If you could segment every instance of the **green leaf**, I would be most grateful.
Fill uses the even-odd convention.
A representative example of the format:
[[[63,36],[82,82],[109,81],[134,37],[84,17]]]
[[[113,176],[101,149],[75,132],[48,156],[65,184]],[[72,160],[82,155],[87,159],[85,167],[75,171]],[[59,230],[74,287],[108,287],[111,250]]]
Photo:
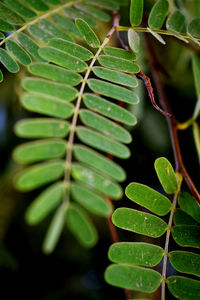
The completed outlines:
[[[3,74],[1,70],[0,71],[0,82],[4,81],[3,80]]]
[[[180,10],[176,10],[170,15],[166,23],[167,30],[173,33],[178,34],[182,32],[183,32],[185,25],[186,19],[184,15],[182,14]]]
[[[200,38],[200,18],[196,18],[194,19],[189,23],[188,27],[188,31],[191,36],[195,38]]]
[[[117,2],[112,0],[87,0],[87,3],[91,4],[104,9],[111,10],[118,10],[119,8],[119,6]]]
[[[199,223],[200,223],[200,206],[196,199],[192,197],[189,193],[183,192],[179,194],[178,202],[180,206],[181,209],[193,218]]]
[[[61,39],[53,39],[49,42],[49,46],[51,46],[65,52],[78,58],[84,61],[90,60],[93,56],[93,53],[87,49],[75,43],[69,42],[70,41],[65,41]]]
[[[168,14],[169,8],[169,2],[166,0],[158,0],[154,5],[150,13],[148,20],[148,24],[150,28],[157,29],[161,28],[163,26],[165,19]]]
[[[15,184],[18,190],[23,191],[30,191],[40,187],[56,180],[62,177],[64,173],[64,170],[65,162],[61,160],[57,160],[48,162],[38,164],[27,169],[19,174],[16,178]]]
[[[47,32],[55,37],[65,40],[73,42],[73,38],[69,36],[66,32],[61,29],[60,29],[53,23],[45,19],[41,19],[39,26],[40,28],[46,32]]]
[[[86,144],[95,148],[102,151],[112,154],[117,157],[124,159],[129,157],[130,155],[130,151],[126,146],[107,137],[97,132],[87,128],[81,127],[79,126],[77,130],[77,134],[80,140]]]
[[[54,36],[51,34],[43,30],[37,26],[35,25],[30,25],[28,28],[28,32],[34,37],[37,39],[38,39],[45,43],[48,43],[50,39],[52,39]]]
[[[26,66],[30,64],[32,61],[30,57],[25,50],[18,45],[18,44],[11,40],[8,40],[6,43],[6,47],[8,51],[12,53],[15,57],[21,64]]]
[[[162,44],[165,45],[166,43],[164,39],[163,39],[161,35],[152,30],[151,28],[147,27],[147,29],[154,37],[155,38]]]
[[[198,227],[198,223],[190,216],[186,213],[180,209],[176,209],[174,213],[174,218],[173,218],[175,225],[197,225]]]
[[[136,26],[140,25],[141,21],[142,23],[143,11],[143,0],[131,0],[130,13],[130,22],[133,27]]]
[[[196,103],[193,115],[193,118],[197,118],[198,115],[200,110],[200,79],[200,60],[198,56],[194,54],[192,56],[192,66],[194,79],[195,85],[195,87],[197,98],[198,99]]]
[[[124,73],[118,71],[105,68],[101,67],[94,67],[93,70],[94,74],[98,77],[109,81],[123,85],[130,87],[137,87],[138,83],[138,80],[134,77]]]
[[[103,115],[120,122],[129,125],[135,125],[137,122],[135,116],[125,109],[117,105],[98,96],[92,94],[86,93],[88,94],[84,94],[83,100],[85,105],[90,109]]]
[[[43,47],[39,49],[39,55],[40,55],[45,59],[58,65],[66,68],[76,72],[81,72],[85,71],[88,67],[86,63],[78,58],[68,54],[60,50],[56,49],[52,47]]]
[[[78,18],[79,19],[83,20],[86,24],[92,27],[97,27],[97,24],[94,18],[90,18],[92,17],[88,14],[82,11],[77,10],[72,7],[69,7],[64,9],[64,13],[70,18],[75,20],[75,22]]]
[[[106,174],[117,181],[124,181],[126,177],[126,175],[123,169],[113,161],[93,150],[84,146],[79,145],[75,145],[74,147],[74,151],[73,152],[77,160],[90,166],[96,169],[101,172]]]
[[[137,104],[139,101],[139,99],[137,95],[132,91],[114,84],[106,82],[101,80],[95,79],[89,79],[88,81],[88,85],[92,91],[114,99],[124,101],[122,102],[133,104]]]
[[[145,243],[131,242],[121,242],[113,244],[112,244],[110,248],[109,249],[108,256],[111,261],[115,263],[119,263],[132,264],[144,266],[149,267],[151,267],[155,266],[160,262],[164,255],[164,251],[162,248],[155,245]]]
[[[56,98],[52,99],[49,97],[47,97],[35,94],[25,94],[22,96],[22,100],[21,102],[24,108],[28,110],[54,117],[64,118],[65,119],[69,117],[73,114],[74,107],[72,104],[68,103],[67,102]]]
[[[71,187],[71,191],[73,199],[89,211],[95,214],[103,217],[107,217],[111,215],[112,209],[111,205],[104,198],[85,187],[75,183],[72,183]]]
[[[140,38],[136,31],[132,30],[134,29],[129,29],[128,32],[128,41],[129,45],[133,52],[138,53],[140,50]]]
[[[3,0],[9,8],[21,16],[25,18],[33,18],[37,16],[35,12],[27,7],[23,5],[23,4],[16,0],[15,1],[11,0]]]
[[[74,22],[69,19],[69,18],[59,14],[53,14],[52,17],[55,23],[62,27],[63,28],[68,31],[73,35],[79,38],[81,38],[82,37],[74,23]]]
[[[15,61],[4,49],[0,48],[0,61],[5,67],[9,72],[14,73],[15,73],[19,71],[19,67],[17,63]]]
[[[109,196],[113,199],[120,199],[122,195],[122,190],[120,185],[111,181],[110,179],[95,172],[75,162],[72,166],[72,176],[76,181],[81,182],[88,185],[93,188],[102,193]]]
[[[100,55],[98,59],[99,62],[102,66],[121,71],[134,74],[134,73],[138,73],[140,70],[139,66],[131,61],[127,61],[127,60],[111,56],[105,55]]]
[[[197,153],[199,162],[200,162],[200,129],[198,123],[194,121],[192,125],[192,128],[194,140]],[[198,111],[199,113],[200,101],[200,97],[197,103]],[[193,115],[195,119],[196,116],[196,109]]]
[[[48,64],[38,63],[34,63],[29,66],[29,70],[32,74],[40,76],[57,82],[63,83],[74,86],[78,85],[82,80],[82,76],[76,73],[57,66]]]
[[[180,276],[171,276],[167,278],[167,285],[170,291],[176,298],[180,299],[189,300],[193,299],[194,300],[198,300],[200,297],[200,281],[184,277]]]
[[[149,293],[151,293],[158,289],[162,280],[162,276],[157,272],[153,270],[149,269],[142,268],[137,266],[132,266],[120,264],[115,264],[117,265],[110,265],[106,270],[105,275],[105,279],[109,284],[122,288],[134,290]]]
[[[200,276],[200,255],[198,254],[185,251],[173,251],[169,253],[169,258],[172,265],[177,271],[184,273],[192,274],[193,275]]]
[[[71,231],[75,236],[80,243],[85,247],[92,247],[97,243],[98,237],[96,230],[94,226],[89,218],[85,213],[79,206],[74,204],[70,204],[70,205],[67,212],[67,222],[68,226]]]
[[[57,210],[50,224],[48,229],[44,240],[42,249],[45,254],[49,254],[53,252],[57,244],[62,231],[64,226],[66,216],[66,212],[65,207],[61,206],[57,209]]]
[[[157,175],[162,186],[166,193],[171,194],[175,193],[177,191],[178,185],[175,173],[172,166],[169,161],[165,158],[163,157],[159,157],[161,158],[156,159],[155,164],[154,164]]]
[[[68,122],[61,120],[52,119],[48,118],[36,118],[32,119],[24,119],[17,122],[14,129],[15,130],[15,134],[23,138],[53,138],[53,137],[57,138],[61,138],[66,137],[70,129],[70,126]]]
[[[133,61],[137,59],[137,56],[133,53],[129,51],[119,48],[113,47],[105,47],[107,48],[103,48],[105,49],[103,50],[106,55],[115,56],[113,57],[124,58],[122,59]]]
[[[42,1],[40,0],[24,0],[24,2],[25,2],[30,6],[37,11],[42,12],[48,11],[49,10],[48,6]]]
[[[30,55],[38,61],[45,61],[44,59],[39,56],[38,52],[39,46],[27,35],[21,32],[20,31],[17,35],[17,41],[28,51]]]
[[[14,150],[13,157],[17,162],[22,163],[31,163],[44,160],[63,157],[66,152],[67,144],[66,146],[66,141],[62,140],[58,140],[54,139],[56,140],[43,140],[35,141],[20,145]]]
[[[11,32],[15,30],[14,26],[13,26],[10,24],[6,22],[2,19],[0,17],[0,30],[2,30],[4,32]]]
[[[200,228],[199,226],[191,225],[177,225],[172,228],[172,235],[177,244],[184,247],[189,247],[200,248],[200,238],[199,240],[200,234]]]
[[[64,85],[66,84],[57,83],[39,78],[27,77],[28,78],[24,78],[22,82],[22,86],[26,91],[31,92],[35,92],[42,95],[43,94],[48,96],[51,98],[55,98],[63,100],[68,101],[74,100],[78,95],[78,90],[70,86]]]
[[[0,40],[4,39],[5,37],[3,33],[1,31],[0,33]]]
[[[135,210],[134,209],[124,208],[119,208],[114,211],[112,218],[114,225],[120,228],[137,233],[156,238],[161,236],[166,232],[167,228],[167,224],[161,219],[153,215]]]
[[[17,14],[13,11],[11,10],[5,5],[1,2],[0,3],[0,15],[3,20],[6,20],[6,22],[16,25],[23,25],[25,23],[24,19]]]
[[[36,225],[42,221],[48,214],[56,208],[61,201],[64,194],[65,188],[63,182],[57,182],[44,190],[28,207],[26,211],[25,217],[26,221],[29,225]]]
[[[94,32],[91,28],[85,21],[81,19],[77,19],[75,23],[80,33],[89,46],[93,48],[97,48],[100,47],[100,42],[98,38]]]
[[[83,3],[84,4],[80,3],[76,3],[78,4],[75,4],[75,7],[82,11],[86,12],[87,13],[96,19],[102,21],[106,22],[110,21],[110,15],[90,5]]]
[[[130,183],[127,187],[125,191],[126,196],[131,200],[155,213],[160,216],[166,215],[172,208],[172,205],[168,198],[167,198],[161,194],[147,186],[142,184],[136,183]]]
[[[130,143],[132,139],[130,133],[126,130],[117,124],[101,116],[100,115],[85,109],[80,110],[80,117],[82,122],[87,126],[101,132],[105,134],[106,136],[115,138],[115,139],[124,143]]]

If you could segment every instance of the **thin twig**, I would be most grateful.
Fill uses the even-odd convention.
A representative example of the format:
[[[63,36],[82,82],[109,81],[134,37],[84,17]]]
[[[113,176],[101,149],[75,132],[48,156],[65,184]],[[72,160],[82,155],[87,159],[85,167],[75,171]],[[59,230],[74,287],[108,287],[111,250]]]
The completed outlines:
[[[165,116],[171,117],[171,114],[167,112],[162,110],[156,103],[154,96],[153,89],[151,83],[150,78],[143,73],[141,69],[140,72],[136,74],[136,76],[137,78],[142,80],[144,83],[148,93],[150,99],[153,106],[154,107],[162,114]]]
[[[179,195],[182,182],[182,175],[179,173],[177,173],[178,185],[177,191],[174,196],[172,207],[168,223],[168,228],[167,228],[165,244],[164,253],[163,263],[162,274],[163,279],[162,283],[161,292],[161,300],[165,300],[165,284],[167,273],[167,261],[169,245],[169,241],[170,237],[172,224],[173,220],[174,212],[175,211],[177,202],[178,196]]]
[[[178,123],[174,115],[173,114],[167,98],[165,94],[164,89],[163,83],[160,74],[160,70],[158,70],[157,65],[158,67],[157,59],[155,55],[151,44],[148,36],[146,35],[145,34],[145,39],[148,51],[149,56],[151,73],[154,80],[154,81],[158,94],[159,101],[164,110],[170,113],[172,117],[166,116],[166,117],[169,129],[171,140],[174,155],[176,167],[176,171],[181,173],[182,174],[185,181],[186,182],[191,193],[196,199],[200,204],[200,196],[192,180],[187,171],[183,162],[178,135]]]

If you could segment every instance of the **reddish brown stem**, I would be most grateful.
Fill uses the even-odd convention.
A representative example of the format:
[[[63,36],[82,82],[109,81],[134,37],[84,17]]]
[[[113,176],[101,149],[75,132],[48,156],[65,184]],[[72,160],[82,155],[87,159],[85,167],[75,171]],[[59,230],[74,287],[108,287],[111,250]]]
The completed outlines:
[[[159,99],[159,101],[164,110],[170,113],[172,117],[166,116],[166,117],[169,129],[171,140],[174,155],[176,167],[176,171],[180,172],[183,176],[183,177],[189,188],[191,193],[197,200],[200,204],[200,196],[192,180],[187,171],[183,162],[178,135],[178,132],[177,121],[174,115],[173,114],[167,98],[165,93],[163,83],[160,74],[160,70],[158,70],[157,65],[158,67],[157,59],[154,52],[148,36],[146,35],[145,34],[145,39],[148,51],[149,56],[151,73],[154,80],[158,95]]]
[[[151,83],[150,78],[143,73],[141,69],[140,72],[136,74],[137,78],[141,79],[144,83],[148,93],[150,99],[153,106],[154,107],[162,114],[165,116],[171,117],[171,114],[167,112],[162,110],[156,103],[154,96],[153,89]]]

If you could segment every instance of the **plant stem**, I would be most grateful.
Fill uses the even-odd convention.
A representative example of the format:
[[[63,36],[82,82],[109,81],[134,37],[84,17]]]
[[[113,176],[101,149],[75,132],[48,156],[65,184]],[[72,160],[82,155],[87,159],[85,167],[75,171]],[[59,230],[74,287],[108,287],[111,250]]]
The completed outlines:
[[[169,219],[167,232],[166,233],[166,238],[165,243],[163,263],[162,276],[163,278],[161,290],[161,300],[165,300],[165,289],[167,265],[168,250],[169,246],[169,242],[171,231],[172,224],[173,220],[174,212],[176,208],[177,200],[180,190],[182,182],[182,175],[179,173],[177,173],[178,187],[173,199],[172,208]]]
[[[121,26],[117,26],[116,29],[118,31],[129,31],[127,30],[132,29],[137,32],[150,33],[150,32],[147,27],[137,27]],[[161,35],[174,36],[175,36],[174,34],[166,30],[158,29],[153,29],[154,32]],[[176,35],[181,37],[180,38],[191,40],[200,40],[200,38],[196,37],[193,37],[188,34],[185,34],[181,33]]]
[[[67,145],[66,164],[66,170],[64,178],[64,181],[68,187],[70,183],[71,170],[72,160],[73,145],[74,143],[75,133],[77,125],[78,117],[80,109],[82,99],[87,81],[94,65],[98,57],[103,49],[109,41],[111,37],[115,31],[115,25],[113,25],[113,26],[109,32],[90,63],[83,79],[78,98],[76,104],[73,117],[69,135],[69,137]],[[69,197],[68,192],[69,194],[69,189],[67,189],[66,198],[65,196],[64,202],[68,202],[69,201]]]
[[[153,79],[158,93],[159,101],[164,110],[171,114],[171,116],[166,116],[167,121],[169,129],[171,140],[174,156],[176,167],[176,171],[182,174],[185,181],[186,182],[191,193],[196,199],[200,204],[200,196],[192,180],[187,171],[183,162],[178,135],[178,123],[176,119],[173,114],[167,98],[165,94],[164,89],[163,83],[159,72],[157,59],[155,55],[151,44],[148,36],[146,35],[145,34],[145,39],[149,56],[150,62],[150,67]]]

